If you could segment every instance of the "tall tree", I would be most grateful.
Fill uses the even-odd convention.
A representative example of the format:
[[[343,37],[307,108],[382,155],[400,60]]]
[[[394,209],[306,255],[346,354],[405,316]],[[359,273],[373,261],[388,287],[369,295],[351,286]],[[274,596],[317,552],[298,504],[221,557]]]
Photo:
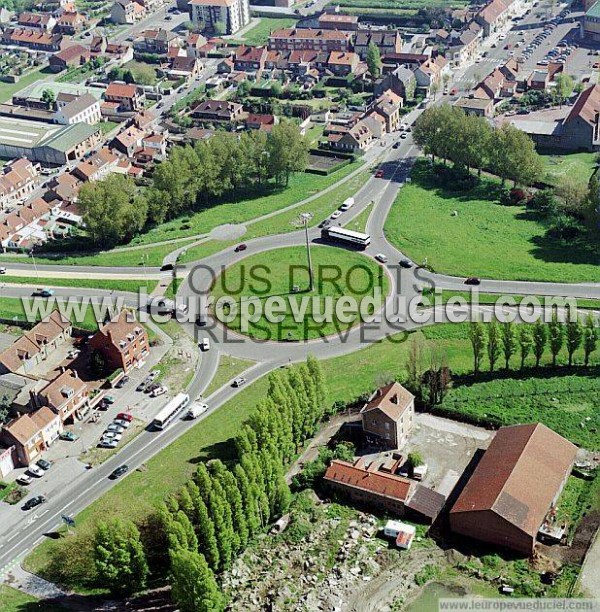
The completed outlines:
[[[202,554],[198,552],[194,552],[183,549],[171,550],[171,576],[172,596],[182,612],[221,612],[225,606],[225,599],[218,586],[214,575]]]
[[[556,312],[554,312],[553,314],[552,321],[548,325],[548,331],[549,345],[552,357],[552,366],[556,366],[557,358],[558,355],[562,349],[564,342],[564,326],[558,320]]]
[[[521,324],[519,328],[519,335],[520,357],[520,364],[521,370],[524,366],[527,358],[532,348],[533,344],[533,340],[532,331],[530,326],[525,324]]]
[[[379,47],[372,42],[370,42],[368,46],[366,60],[367,65],[369,72],[373,79],[378,79],[381,73],[382,65],[381,53],[380,52]]]
[[[304,171],[308,161],[308,146],[306,140],[300,133],[297,126],[293,123],[289,121],[281,121],[278,125],[274,126],[267,140],[267,151],[271,172],[279,185],[287,184],[292,173]]]
[[[564,102],[573,94],[574,84],[573,78],[564,72],[563,72],[556,75],[554,79],[555,87],[553,92],[561,107]]]
[[[487,327],[488,336],[487,343],[487,351],[490,368],[490,371],[493,372],[501,351],[501,345],[500,334],[497,322],[493,319]]]
[[[586,318],[585,327],[583,331],[584,364],[587,368],[591,354],[597,349],[598,333],[596,322],[593,315],[590,312]]]
[[[504,322],[501,327],[501,338],[502,350],[505,362],[505,369],[509,369],[510,360],[517,350],[517,340],[514,325],[512,322]]]
[[[78,205],[83,217],[87,231],[93,241],[105,248],[113,246],[140,231],[146,223],[148,211],[148,205],[145,199],[138,191],[132,179],[119,175],[112,174],[104,180],[85,183],[80,191]]]
[[[533,330],[533,351],[535,358],[535,364],[537,368],[539,366],[545,350],[548,339],[548,331],[544,322],[539,318],[534,325]]]
[[[470,323],[469,332],[469,337],[471,342],[473,353],[473,367],[475,375],[479,373],[483,356],[486,346],[486,340],[485,331],[482,324],[479,321]]]
[[[566,327],[565,341],[568,357],[568,362],[569,368],[573,363],[573,358],[574,354],[581,345],[583,338],[583,326],[576,314],[570,315]]]
[[[145,587],[149,570],[139,532],[133,522],[118,519],[108,522],[100,522],[97,527],[94,539],[94,561],[100,585],[107,588],[112,592],[120,594],[133,593]]]

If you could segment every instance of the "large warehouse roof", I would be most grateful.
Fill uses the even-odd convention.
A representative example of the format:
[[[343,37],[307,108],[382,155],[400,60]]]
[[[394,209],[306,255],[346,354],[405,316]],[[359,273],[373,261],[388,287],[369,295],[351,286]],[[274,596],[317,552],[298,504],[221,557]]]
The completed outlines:
[[[450,514],[492,511],[534,538],[548,510],[569,473],[577,451],[577,447],[544,425],[539,423],[500,428],[453,507]]]
[[[34,121],[21,120],[10,117],[4,117],[0,116],[0,145],[30,148],[44,144],[45,141],[58,132],[62,130],[64,126],[57,125]]]

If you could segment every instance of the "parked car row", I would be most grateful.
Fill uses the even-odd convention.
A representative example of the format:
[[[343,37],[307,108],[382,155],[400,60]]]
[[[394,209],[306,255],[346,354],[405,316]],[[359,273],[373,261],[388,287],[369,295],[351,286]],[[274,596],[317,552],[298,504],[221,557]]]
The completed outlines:
[[[109,449],[116,448],[121,440],[126,429],[130,427],[133,417],[127,413],[119,413],[115,419],[107,426],[105,431],[100,439],[98,446],[102,448],[107,448]]]
[[[149,373],[145,380],[141,382],[135,390],[139,392],[150,393],[159,386],[161,386],[154,382],[160,374],[160,370],[154,370]]]

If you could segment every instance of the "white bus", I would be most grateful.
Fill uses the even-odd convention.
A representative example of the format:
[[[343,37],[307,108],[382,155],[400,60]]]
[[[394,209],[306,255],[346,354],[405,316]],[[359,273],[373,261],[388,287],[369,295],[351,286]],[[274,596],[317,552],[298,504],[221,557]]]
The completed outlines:
[[[321,234],[323,239],[330,241],[338,242],[347,244],[359,249],[364,249],[370,245],[370,236],[367,234],[336,226],[332,226],[323,229]]]
[[[171,421],[187,406],[190,400],[189,395],[182,393],[177,395],[165,405],[154,419],[152,425],[154,429],[161,430],[168,426]]]

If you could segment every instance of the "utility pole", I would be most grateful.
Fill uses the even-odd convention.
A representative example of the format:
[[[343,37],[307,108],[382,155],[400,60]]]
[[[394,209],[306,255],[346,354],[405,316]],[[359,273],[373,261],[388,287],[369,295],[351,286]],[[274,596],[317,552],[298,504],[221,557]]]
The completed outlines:
[[[34,268],[34,272],[35,270],[37,280],[39,281],[39,274],[35,260],[33,248],[30,253],[32,260]]]

